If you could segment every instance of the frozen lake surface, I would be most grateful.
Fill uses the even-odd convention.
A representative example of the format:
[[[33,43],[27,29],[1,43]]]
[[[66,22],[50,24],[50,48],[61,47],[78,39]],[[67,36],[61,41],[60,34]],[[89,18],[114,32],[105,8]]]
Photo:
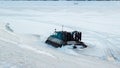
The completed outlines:
[[[120,56],[120,25],[120,2],[89,2],[78,2],[77,6],[75,1],[67,2],[63,1],[57,2],[37,2],[29,1],[31,2],[23,1],[0,1],[0,64],[1,68],[9,68],[7,67],[14,68],[40,68],[38,67],[47,68],[80,68],[78,67],[86,68],[90,68],[88,67],[94,68],[98,67],[107,68],[119,68]],[[55,28],[58,30],[62,30],[62,25],[64,26],[64,30],[68,31],[72,31],[77,30],[82,32],[83,36],[82,41],[83,41],[89,46],[87,47],[89,48],[72,50],[69,46],[65,47],[56,49],[44,43],[44,42],[47,38],[47,37],[53,33]],[[9,32],[11,31],[6,30],[5,23],[10,23],[10,28],[14,30],[14,32]]]

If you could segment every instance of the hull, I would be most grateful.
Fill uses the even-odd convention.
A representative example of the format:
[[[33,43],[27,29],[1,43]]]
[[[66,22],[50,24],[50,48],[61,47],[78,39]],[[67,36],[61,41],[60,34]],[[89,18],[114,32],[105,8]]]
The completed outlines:
[[[69,41],[65,42],[59,39],[53,37],[49,37],[46,41],[46,43],[53,46],[57,48],[60,47],[67,45],[72,45],[79,46],[83,46],[83,48],[86,48],[87,46],[84,42],[74,41]]]

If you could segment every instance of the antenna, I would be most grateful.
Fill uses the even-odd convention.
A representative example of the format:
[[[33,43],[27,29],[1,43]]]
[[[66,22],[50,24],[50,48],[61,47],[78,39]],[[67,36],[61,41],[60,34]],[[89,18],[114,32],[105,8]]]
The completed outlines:
[[[55,27],[55,31],[56,33],[56,29]]]
[[[63,27],[64,27],[62,24],[62,30],[63,32]]]

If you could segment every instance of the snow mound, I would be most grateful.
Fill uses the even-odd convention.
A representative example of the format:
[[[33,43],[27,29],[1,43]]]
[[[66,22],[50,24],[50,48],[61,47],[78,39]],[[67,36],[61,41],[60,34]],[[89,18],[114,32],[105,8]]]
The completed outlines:
[[[0,40],[5,41],[12,43],[16,43],[15,44],[19,43],[20,39],[16,34],[10,31],[9,30],[7,25],[6,27],[6,23],[0,23]],[[10,30],[11,30],[11,29],[10,28]]]

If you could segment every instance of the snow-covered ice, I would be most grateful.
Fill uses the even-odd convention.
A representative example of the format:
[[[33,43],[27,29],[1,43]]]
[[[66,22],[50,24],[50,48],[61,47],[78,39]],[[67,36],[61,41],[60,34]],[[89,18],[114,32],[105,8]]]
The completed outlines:
[[[0,4],[0,68],[97,68],[119,68],[120,66],[120,35],[120,18],[120,8],[120,2],[78,2],[78,5],[74,5],[75,1],[67,2],[63,1],[57,2],[37,2],[29,1],[31,2],[23,1],[18,2],[14,1],[1,1]],[[62,25],[64,26],[64,30],[70,31],[79,30],[77,31],[82,31],[83,35],[82,41],[84,41],[88,46],[87,48],[83,49],[72,49],[68,46],[62,47],[62,49],[58,48],[56,49],[44,43],[48,36],[53,33],[55,28],[58,30],[62,30]],[[6,26],[7,23],[11,23],[10,24]],[[12,28],[13,32],[11,30]]]

